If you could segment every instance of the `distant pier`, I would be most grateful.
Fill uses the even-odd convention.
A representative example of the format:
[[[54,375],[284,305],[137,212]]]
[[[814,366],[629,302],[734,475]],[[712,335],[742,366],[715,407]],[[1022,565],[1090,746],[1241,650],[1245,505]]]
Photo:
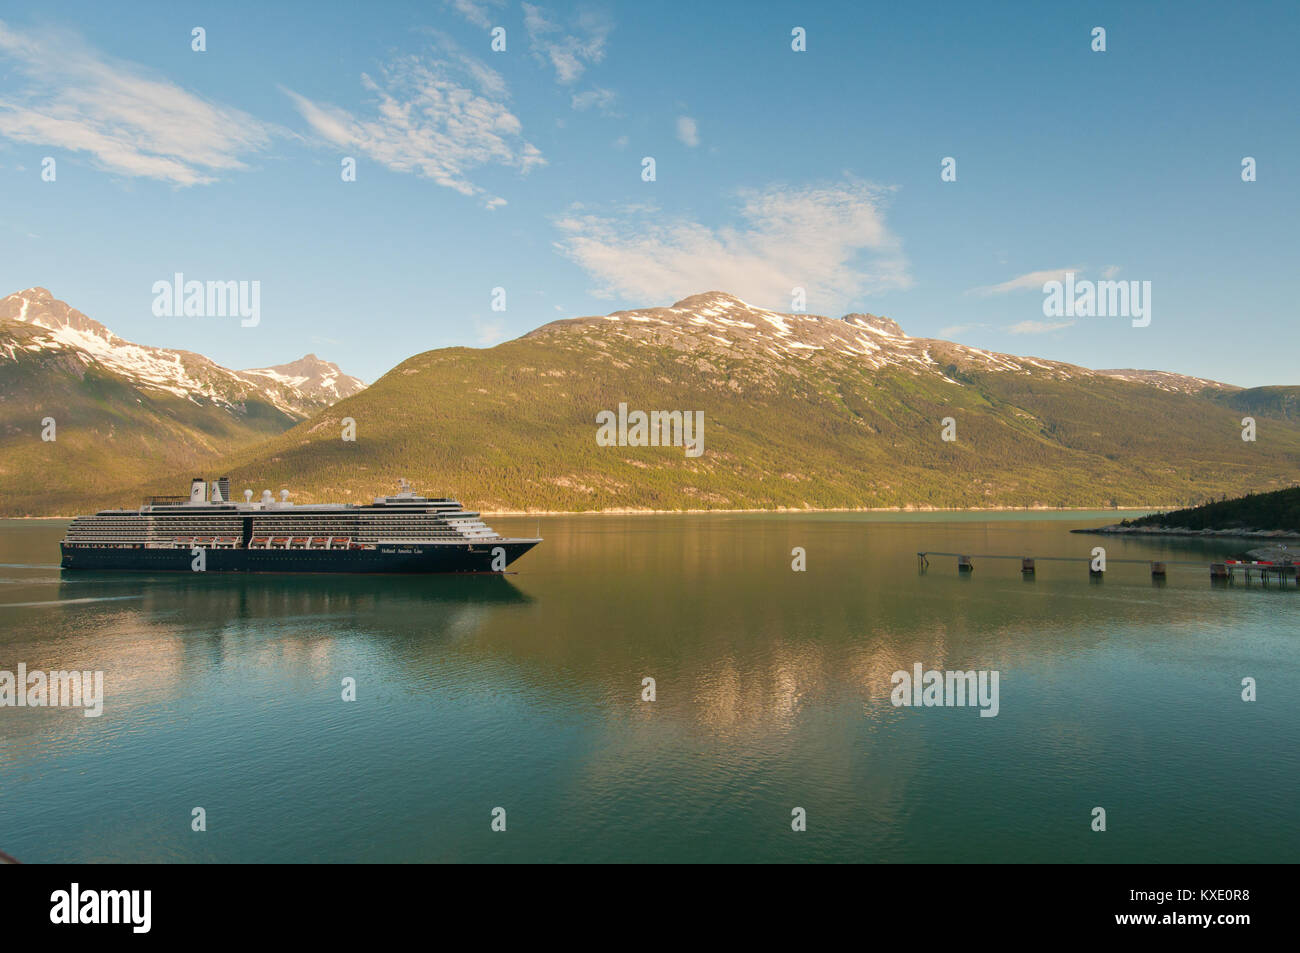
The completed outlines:
[[[1148,560],[1107,557],[1103,564],[1129,564],[1148,565],[1153,579],[1165,580],[1170,566],[1208,568],[1211,582],[1233,583],[1239,577],[1248,586],[1255,577],[1266,587],[1273,578],[1281,588],[1288,588],[1288,580],[1295,580],[1296,588],[1300,589],[1300,564],[1292,561],[1226,560],[1217,562]],[[1047,561],[1086,564],[1090,578],[1096,579],[1104,576],[1105,570],[1094,565],[1094,558],[1087,556],[1026,556],[1022,554],[978,554],[949,552],[917,551],[919,572],[924,572],[930,567],[930,557],[955,557],[959,574],[973,573],[977,560],[1020,560],[1022,576],[1035,577],[1037,563]]]

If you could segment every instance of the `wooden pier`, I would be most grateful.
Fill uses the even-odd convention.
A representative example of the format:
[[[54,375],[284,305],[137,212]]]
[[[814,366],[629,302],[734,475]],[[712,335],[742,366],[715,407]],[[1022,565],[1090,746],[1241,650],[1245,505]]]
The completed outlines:
[[[1262,561],[1226,560],[1208,564],[1211,582],[1234,583],[1239,575],[1247,586],[1256,575],[1265,588],[1274,578],[1280,588],[1289,588],[1288,581],[1294,579],[1296,588],[1300,590],[1300,563],[1288,560],[1280,562]],[[929,557],[956,557],[959,574],[974,573],[976,560],[1020,560],[1022,575],[1027,579],[1035,576],[1037,562],[1049,561],[1087,564],[1090,578],[1095,580],[1103,577],[1106,570],[1096,568],[1091,556],[1033,556],[1002,554],[980,554],[926,551],[918,551],[918,570],[923,573],[930,567]],[[1205,570],[1207,563],[1196,561],[1159,561],[1108,557],[1104,564],[1148,564],[1153,580],[1166,581],[1169,566],[1194,567]]]
[[[1262,583],[1267,586],[1270,577],[1276,575],[1279,586],[1285,588],[1287,577],[1297,579],[1297,587],[1300,588],[1300,565],[1290,561],[1279,562],[1265,561],[1241,561],[1231,560],[1226,562],[1227,577],[1230,582],[1235,578],[1234,574],[1238,571],[1242,573],[1245,583],[1250,584],[1252,572],[1258,572]]]

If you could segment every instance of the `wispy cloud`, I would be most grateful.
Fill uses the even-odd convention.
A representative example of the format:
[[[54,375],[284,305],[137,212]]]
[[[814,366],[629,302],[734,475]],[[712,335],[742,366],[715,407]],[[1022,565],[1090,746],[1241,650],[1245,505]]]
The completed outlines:
[[[360,83],[373,100],[373,114],[365,119],[337,106],[317,102],[291,90],[284,90],[316,134],[333,145],[362,152],[391,170],[418,174],[465,195],[481,197],[489,208],[505,204],[504,198],[490,197],[468,177],[473,169],[493,163],[525,172],[546,162],[539,150],[523,138],[521,121],[507,108],[508,88],[501,75],[458,49],[448,38],[438,35],[437,57],[406,55],[381,66],[377,78],[363,72]]]
[[[612,90],[604,88],[597,87],[580,93],[575,93],[571,98],[571,105],[576,110],[583,111],[594,107],[604,114],[612,115],[613,106],[617,98],[617,94]]]
[[[1072,321],[1062,322],[1051,322],[1027,320],[1005,328],[1009,333],[1019,335],[1047,333],[1071,327],[1076,323]]]
[[[490,28],[495,25],[492,14],[498,14],[505,8],[505,0],[444,0],[444,6],[452,10],[473,25],[486,29]]]
[[[968,332],[976,330],[988,328],[990,325],[983,323],[973,323],[969,324],[952,325],[940,329],[938,333],[940,337],[947,340],[951,340]]]
[[[237,109],[213,103],[133,63],[112,59],[86,45],[80,38],[65,32],[18,33],[0,20],[0,69],[9,73],[0,100],[0,138],[88,154],[99,167],[114,174],[159,180],[186,187],[214,182],[221,173],[247,168],[244,158],[264,151],[276,134],[275,128]]]
[[[682,116],[677,119],[677,138],[684,144],[692,148],[697,147],[700,142],[697,121],[692,117]]]
[[[612,28],[609,19],[602,13],[592,10],[580,12],[570,26],[563,26],[551,18],[546,10],[539,6],[525,2],[522,6],[525,16],[525,28],[529,37],[531,51],[539,61],[554,68],[557,80],[562,84],[570,84],[579,79],[589,66],[599,63],[605,56],[605,45]]]
[[[828,312],[846,306],[865,293],[910,287],[911,281],[899,240],[886,227],[883,208],[890,189],[855,182],[842,185],[801,188],[778,186],[740,193],[738,211],[744,226],[712,228],[684,217],[668,218],[652,207],[636,206],[614,214],[597,214],[577,206],[556,224],[562,235],[556,248],[587,271],[598,282],[597,295],[623,294],[641,300],[668,300],[707,290],[724,290],[770,306],[788,307],[793,287],[806,288],[810,305]]]
[[[1066,272],[1080,273],[1082,270],[1079,266],[1065,268],[1044,270],[1027,273],[999,284],[968,289],[967,294],[985,297],[1004,294],[1016,291],[1033,289],[1040,291],[1046,282],[1055,280],[1064,281]]]

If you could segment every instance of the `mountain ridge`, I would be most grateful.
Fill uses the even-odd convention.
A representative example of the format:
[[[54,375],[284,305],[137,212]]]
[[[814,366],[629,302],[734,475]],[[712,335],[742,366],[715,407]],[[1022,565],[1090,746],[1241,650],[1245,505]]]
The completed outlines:
[[[1229,384],[1168,371],[1119,369],[1096,370],[1055,360],[994,352],[941,339],[909,336],[894,319],[857,311],[838,318],[802,312],[777,312],[755,306],[725,292],[711,291],[689,296],[666,307],[635,309],[554,321],[526,333],[523,337],[545,336],[550,331],[615,322],[633,322],[645,327],[654,325],[676,329],[679,333],[691,327],[721,343],[734,343],[724,335],[742,328],[754,332],[749,343],[812,352],[837,346],[840,353],[863,357],[873,369],[892,363],[938,364],[929,352],[935,348],[950,351],[974,361],[1017,371],[1027,364],[1041,370],[1088,376],[1095,375],[1137,381],[1189,393],[1209,389],[1230,393],[1243,389]]]
[[[938,339],[910,337],[890,318],[860,313],[839,318],[759,309],[723,292],[705,292],[663,308],[634,309],[555,321],[492,348],[441,348],[410,356],[372,384],[290,427],[265,427],[257,439],[226,441],[205,459],[239,489],[287,489],[297,501],[365,501],[404,476],[432,495],[452,495],[474,509],[497,512],[1084,507],[1183,505],[1221,494],[1292,485],[1300,459],[1300,420],[1293,418],[1288,386],[1259,395],[1217,382],[1163,371],[1097,371],[1062,362],[998,353]],[[702,414],[705,452],[694,458],[679,446],[601,445],[596,415],[624,409]],[[141,494],[174,492],[192,475],[189,466],[154,466],[140,480],[106,488],[92,502],[133,505]],[[1253,445],[1241,441],[1239,400],[1261,407],[1261,440]],[[29,493],[27,507],[67,513],[67,506]],[[290,376],[303,369],[283,364],[274,373]]]
[[[253,489],[288,487],[298,500],[363,499],[402,475],[435,494],[450,493],[475,508],[494,511],[853,509],[1060,506],[1098,507],[1185,503],[1252,485],[1290,486],[1300,462],[1300,427],[1294,419],[1270,418],[1260,445],[1243,444],[1237,409],[1221,402],[1240,388],[1170,372],[1097,371],[1062,362],[1002,354],[942,340],[910,337],[891,319],[859,313],[840,318],[768,311],[721,292],[705,292],[663,308],[634,309],[555,321],[489,349],[443,348],[411,356],[364,390],[277,437],[228,457],[226,469]],[[595,414],[620,407],[704,412],[706,453],[694,460],[675,447],[597,446]],[[356,422],[356,442],[339,439],[344,416]],[[956,441],[941,439],[948,419],[955,421]]]
[[[308,355],[288,364],[244,370],[227,369],[198,352],[138,344],[120,337],[109,328],[53,296],[47,289],[37,286],[0,298],[0,324],[11,321],[48,331],[38,345],[52,350],[61,346],[75,349],[142,386],[165,390],[182,397],[194,395],[234,405],[254,391],[290,416],[305,418],[334,400],[354,394],[366,385],[358,379],[345,374],[336,364]],[[16,359],[14,344],[0,336],[0,356]]]
[[[365,385],[311,354],[285,365],[235,372],[193,352],[134,344],[38,286],[0,298],[0,512],[16,515],[54,512],[123,500],[128,487],[135,487],[157,473],[191,469],[285,430]]]

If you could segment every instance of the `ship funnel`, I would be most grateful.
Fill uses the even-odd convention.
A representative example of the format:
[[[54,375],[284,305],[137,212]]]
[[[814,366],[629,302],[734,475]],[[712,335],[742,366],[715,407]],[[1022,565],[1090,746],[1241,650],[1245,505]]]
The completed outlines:
[[[190,503],[204,502],[206,497],[206,484],[204,478],[198,477],[192,479],[190,494]]]
[[[221,491],[220,483],[218,481],[214,481],[211,486],[211,494],[210,498],[211,502],[216,503],[224,502],[225,499]]]
[[[230,484],[229,476],[222,476],[217,482],[222,501],[231,501]]]

